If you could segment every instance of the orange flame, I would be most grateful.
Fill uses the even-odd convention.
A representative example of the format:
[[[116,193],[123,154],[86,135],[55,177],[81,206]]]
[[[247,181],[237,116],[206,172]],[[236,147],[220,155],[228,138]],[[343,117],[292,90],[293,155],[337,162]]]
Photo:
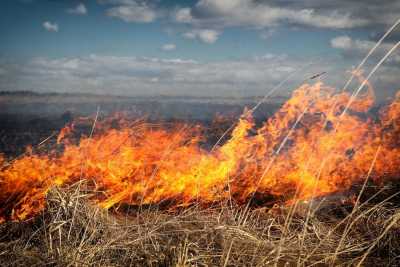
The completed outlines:
[[[198,203],[206,204],[231,199],[243,204],[255,195],[281,197],[287,200],[306,199],[348,189],[352,184],[362,182],[371,166],[377,149],[381,149],[370,177],[376,182],[394,179],[400,174],[400,140],[400,92],[391,104],[380,111],[378,121],[364,114],[373,106],[374,98],[372,88],[353,103],[347,113],[342,113],[351,96],[346,92],[338,93],[321,83],[310,85],[306,84],[295,90],[292,97],[270,118],[260,128],[256,130],[250,111],[245,111],[231,134],[230,139],[211,152],[202,148],[200,142],[203,138],[199,127],[177,124],[172,127],[158,127],[139,121],[132,123],[119,116],[117,129],[112,128],[114,118],[98,122],[93,136],[81,138],[79,142],[75,142],[73,136],[76,124],[68,126],[62,130],[57,140],[64,148],[62,152],[55,150],[46,155],[29,153],[6,166],[6,160],[0,155],[0,206],[0,221],[11,220],[25,220],[44,209],[46,194],[51,187],[75,182],[84,179],[92,181],[98,194],[95,201],[105,209],[119,204],[138,205],[168,202],[170,206],[182,206]]]

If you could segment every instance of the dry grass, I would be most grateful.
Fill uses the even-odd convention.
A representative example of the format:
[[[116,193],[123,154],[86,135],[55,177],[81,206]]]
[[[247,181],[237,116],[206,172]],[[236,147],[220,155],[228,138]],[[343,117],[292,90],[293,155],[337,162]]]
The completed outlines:
[[[322,204],[318,201],[310,204],[299,203],[293,213],[293,207],[276,207],[269,209],[252,209],[246,212],[243,208],[226,205],[207,209],[194,207],[173,212],[161,211],[156,208],[133,209],[129,211],[127,207],[108,211],[100,209],[89,200],[92,192],[83,191],[84,183],[78,183],[68,188],[54,189],[48,194],[46,210],[39,216],[27,222],[10,222],[0,225],[0,266],[207,266],[327,266],[349,266],[358,265],[395,266],[400,264],[400,210],[393,207],[389,200],[372,203],[364,202],[353,212],[349,206],[336,204]]]

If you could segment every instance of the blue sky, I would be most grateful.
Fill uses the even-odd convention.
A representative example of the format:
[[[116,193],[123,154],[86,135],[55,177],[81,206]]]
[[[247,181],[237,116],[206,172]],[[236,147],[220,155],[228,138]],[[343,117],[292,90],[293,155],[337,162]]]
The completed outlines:
[[[312,61],[318,61],[318,65],[304,71],[295,78],[300,80],[310,73],[321,69],[330,71],[327,80],[336,86],[352,66],[356,64],[374,43],[400,16],[400,3],[391,0],[377,1],[368,0],[362,1],[273,0],[269,1],[237,0],[146,1],[140,0],[2,0],[0,12],[0,30],[2,37],[0,44],[0,90],[20,90],[109,93],[134,95],[141,94],[206,94],[227,95],[238,91],[251,95],[261,94],[264,89],[274,84],[297,68],[302,68]],[[393,75],[398,67],[396,57],[390,65],[389,77],[379,81],[387,87],[393,86]],[[390,47],[400,35],[398,30],[382,45],[382,51]],[[383,52],[379,52],[374,59],[378,59]]]
[[[331,53],[329,40],[338,34],[351,33],[345,30],[328,31],[317,29],[292,29],[285,27],[281,27],[274,30],[274,37],[267,41],[261,38],[262,30],[246,27],[231,27],[223,31],[216,42],[211,45],[200,41],[194,42],[181,36],[179,32],[190,31],[189,27],[164,18],[147,23],[129,23],[117,18],[111,18],[105,14],[111,6],[92,1],[35,0],[30,1],[4,0],[7,4],[3,4],[0,19],[0,28],[6,38],[0,44],[0,50],[3,55],[14,57],[24,57],[47,56],[51,57],[80,56],[95,54],[129,56],[166,57],[188,57],[200,60],[217,60],[248,57],[268,53],[285,53],[307,55],[314,55],[318,53]],[[167,1],[169,5],[161,5],[163,9],[172,9],[189,6],[196,1]],[[167,54],[160,49],[164,43],[174,43],[180,50]],[[80,3],[84,5],[87,13],[80,15],[69,14],[67,9],[76,8]],[[45,20],[57,24],[59,28],[57,33],[47,31],[42,25]]]

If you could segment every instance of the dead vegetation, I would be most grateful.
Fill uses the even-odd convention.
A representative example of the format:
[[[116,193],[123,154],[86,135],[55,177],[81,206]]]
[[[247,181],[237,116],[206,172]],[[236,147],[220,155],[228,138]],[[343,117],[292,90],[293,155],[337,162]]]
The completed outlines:
[[[90,200],[92,192],[85,191],[85,184],[81,182],[67,188],[54,188],[48,194],[46,208],[41,214],[30,220],[23,222],[7,222],[0,225],[0,266],[183,266],[339,266],[398,266],[400,262],[400,210],[391,204],[393,197],[385,195],[383,200],[376,201],[378,194],[354,208],[336,201],[332,204],[312,203],[298,203],[292,206],[287,206],[247,210],[242,207],[236,207],[230,202],[210,208],[191,207],[178,211],[163,211],[155,207],[120,207],[108,211],[100,208]]]

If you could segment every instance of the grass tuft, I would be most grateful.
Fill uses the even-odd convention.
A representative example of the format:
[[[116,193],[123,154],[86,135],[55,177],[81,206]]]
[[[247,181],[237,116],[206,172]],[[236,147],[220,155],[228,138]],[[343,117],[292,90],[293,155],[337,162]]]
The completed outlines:
[[[7,222],[0,225],[0,266],[7,266],[214,266],[265,266],[274,265],[307,266],[320,265],[343,266],[362,265],[395,266],[400,264],[400,209],[393,206],[386,200],[373,203],[371,201],[362,203],[354,210],[338,201],[322,204],[321,200],[304,203],[297,203],[295,210],[287,206],[245,210],[240,207],[231,206],[208,208],[191,207],[180,211],[164,211],[153,208],[133,208],[128,214],[125,208],[122,213],[118,208],[107,211],[96,206],[90,199],[94,192],[86,191],[84,181],[68,187],[51,189],[47,197],[47,206],[42,214],[28,221],[22,222]]]

